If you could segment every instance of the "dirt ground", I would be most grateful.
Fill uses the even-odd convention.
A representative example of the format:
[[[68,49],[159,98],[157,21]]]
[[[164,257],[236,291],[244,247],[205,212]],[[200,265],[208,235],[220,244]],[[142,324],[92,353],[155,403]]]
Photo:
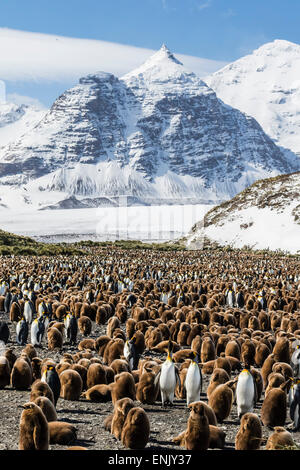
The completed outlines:
[[[124,450],[122,443],[104,429],[103,424],[105,419],[113,410],[112,403],[93,403],[82,398],[78,401],[69,401],[59,398],[57,404],[58,420],[72,423],[78,429],[77,436],[77,441],[72,444],[83,446],[90,450]],[[143,407],[147,413],[150,421],[150,438],[146,448],[152,451],[181,449],[173,444],[172,439],[185,429],[189,414],[184,400],[175,399],[173,407],[162,408],[160,401],[153,405],[144,405],[137,401],[134,405]],[[17,450],[19,439],[19,424],[22,411],[21,405],[29,401],[30,391],[19,391],[7,387],[0,391],[0,450]],[[239,427],[239,423],[235,403],[229,417],[220,426],[226,434],[225,450],[234,450],[235,437]],[[76,353],[77,348],[64,345],[61,353],[48,351],[46,341],[42,348],[37,350],[40,358],[50,357],[58,362],[62,354],[66,352]],[[13,346],[19,355],[23,347],[17,345],[15,338],[15,325],[9,322],[10,334],[10,340],[7,345],[9,347]],[[106,332],[106,327],[93,324],[93,330],[90,337],[95,339]],[[210,377],[209,375],[203,375],[203,392],[200,400],[207,402],[206,391]],[[266,440],[272,431],[263,426],[263,436],[264,442],[260,449],[264,449]],[[68,446],[56,445],[50,445],[51,450],[63,450]],[[254,411],[259,415],[263,399],[263,394]],[[293,433],[294,441],[300,446],[300,432]],[[285,428],[288,428],[291,423],[288,410]],[[145,355],[152,355],[161,358],[165,357],[145,350]],[[0,320],[8,321],[8,316],[1,312]],[[83,337],[79,332],[78,343]],[[233,379],[235,374],[231,374]]]

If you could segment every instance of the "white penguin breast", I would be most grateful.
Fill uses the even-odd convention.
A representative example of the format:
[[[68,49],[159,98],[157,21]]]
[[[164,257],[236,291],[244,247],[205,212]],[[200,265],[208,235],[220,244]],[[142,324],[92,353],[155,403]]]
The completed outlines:
[[[238,403],[250,404],[253,402],[255,391],[253,378],[250,374],[242,373],[241,374],[238,379],[236,390],[236,398]]]
[[[188,369],[187,372],[185,382],[185,387],[188,392],[196,392],[200,390],[201,384],[201,380],[199,368],[197,364],[191,364]]]
[[[170,361],[165,361],[162,366],[161,368],[160,383],[160,388],[165,391],[172,391],[175,389],[176,383],[175,365]]]

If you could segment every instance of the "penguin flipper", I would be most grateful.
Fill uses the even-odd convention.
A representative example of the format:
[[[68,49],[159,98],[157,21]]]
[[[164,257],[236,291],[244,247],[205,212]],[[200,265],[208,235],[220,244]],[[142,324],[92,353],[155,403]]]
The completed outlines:
[[[198,364],[199,371],[200,375],[200,394],[202,394],[202,388],[203,382],[202,371],[200,365]]]
[[[161,374],[161,371],[159,371],[156,376],[154,380],[154,385],[155,387],[159,386],[159,382]]]
[[[294,398],[290,406],[290,419],[291,417],[292,421],[294,421],[295,413],[297,405],[297,402]]]
[[[181,382],[179,372],[176,366],[175,367],[175,374],[177,385],[178,383],[179,388],[181,388]]]

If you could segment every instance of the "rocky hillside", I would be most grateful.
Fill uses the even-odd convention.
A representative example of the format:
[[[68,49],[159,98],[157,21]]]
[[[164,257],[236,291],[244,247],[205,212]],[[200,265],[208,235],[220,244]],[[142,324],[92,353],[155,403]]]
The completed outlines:
[[[26,197],[22,196],[29,204],[33,194],[48,207],[74,195],[84,198],[114,197],[120,195],[134,196],[145,202],[160,202],[175,203],[185,198],[198,203],[224,201],[259,179],[300,169],[300,159],[292,155],[288,157],[282,153],[254,119],[223,103],[209,87],[193,73],[186,69],[164,45],[160,50],[143,65],[120,79],[111,74],[101,72],[82,78],[78,85],[61,95],[39,123],[20,138],[6,146],[0,157],[0,185],[4,188],[1,195],[4,204],[7,185],[18,190],[26,190]]]
[[[288,251],[292,253],[300,253],[300,172],[287,175],[282,175],[272,178],[261,180],[247,188],[232,199],[215,207],[207,213],[203,220],[194,226],[187,238],[187,246],[191,248],[201,245],[207,240],[222,245],[229,245],[236,248],[250,247],[250,248],[278,250]]]

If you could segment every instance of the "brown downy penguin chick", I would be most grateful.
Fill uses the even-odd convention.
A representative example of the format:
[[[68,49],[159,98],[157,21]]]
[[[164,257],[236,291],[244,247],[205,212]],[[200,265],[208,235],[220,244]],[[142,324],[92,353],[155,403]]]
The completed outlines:
[[[37,353],[35,348],[32,344],[28,343],[23,349],[22,352],[25,352],[32,362],[32,360],[37,357]]]
[[[181,363],[185,361],[186,359],[190,358],[192,351],[191,349],[182,349],[173,354],[173,359],[175,363]]]
[[[285,382],[285,379],[283,375],[279,373],[273,372],[268,376],[268,384],[265,390],[265,398],[269,392],[272,388],[276,388],[280,386],[281,384]]]
[[[228,374],[229,378],[230,378],[232,370],[230,361],[225,357],[217,357],[214,364],[214,369],[219,368],[224,369]]]
[[[103,356],[103,360],[104,364],[109,365],[116,359],[120,359],[123,354],[124,348],[124,340],[123,340],[119,338],[115,339],[111,339],[111,340],[107,345],[104,351]]]
[[[279,363],[275,363],[272,368],[272,372],[274,372],[282,374],[284,376],[285,380],[287,380],[292,377],[294,376],[292,367],[288,364],[284,362],[277,362]]]
[[[274,346],[273,351],[274,358],[276,362],[286,362],[284,363],[290,364],[289,340],[285,337],[278,337]]]
[[[48,450],[49,448],[50,436],[47,419],[42,411],[39,406],[32,402],[23,404],[22,406],[24,409],[21,415],[19,429],[19,450]]]
[[[235,450],[257,450],[260,448],[262,437],[262,426],[258,416],[254,413],[247,412],[242,416],[239,429],[235,439]]]
[[[189,360],[187,365],[186,363],[183,363],[179,372],[179,376],[180,382],[179,381],[176,385],[175,392],[175,396],[180,399],[184,399],[186,398],[186,394],[185,381],[189,365],[190,365],[190,361]]]
[[[267,382],[269,374],[272,372],[272,368],[275,363],[276,362],[273,354],[271,353],[265,360],[261,369],[261,374],[263,378],[264,388],[268,387],[267,386]]]
[[[144,367],[143,370],[144,371],[141,375],[138,383],[136,389],[136,399],[144,404],[154,404],[157,399],[159,391],[159,387],[157,387],[154,382],[156,375],[151,369]]]
[[[70,369],[72,368],[70,363],[68,362],[60,362],[55,368],[57,373],[58,373],[59,376],[64,370]]]
[[[10,378],[11,370],[9,362],[7,358],[3,356],[1,356],[0,359],[0,389],[2,389],[9,385],[10,383]]]
[[[251,367],[250,371],[254,379],[256,386],[256,393],[257,391],[256,401],[257,403],[260,399],[262,394],[263,388],[263,379],[261,373],[256,369],[252,367]]]
[[[287,404],[287,396],[285,390],[290,383],[291,378],[289,380],[281,384],[278,388],[274,388],[270,390],[267,396],[266,395],[261,408],[261,418],[263,425],[267,426],[271,428],[278,426],[284,426],[286,418]]]
[[[137,323],[134,319],[130,318],[126,321],[126,337],[128,338],[132,338],[135,332],[136,324]]]
[[[254,359],[255,364],[259,367],[262,367],[265,361],[271,352],[267,345],[263,343],[259,343],[256,347]]]
[[[92,330],[92,322],[90,318],[86,316],[82,316],[78,318],[78,326],[79,330],[83,335],[84,336],[89,336]]]
[[[168,353],[168,348],[170,341],[171,340],[165,340],[163,341],[154,347],[153,346],[152,351],[157,352],[164,353]],[[173,353],[174,353],[180,350],[180,346],[174,341],[171,341],[173,346]]]
[[[130,367],[127,361],[123,359],[115,359],[110,365],[110,366],[114,371],[115,375],[116,375],[122,372],[130,372]]]
[[[67,369],[61,373],[59,377],[61,385],[60,397],[66,400],[78,401],[82,392],[83,383],[80,375],[76,370]]]
[[[250,339],[246,339],[243,343],[241,347],[241,358],[242,362],[249,365],[253,365],[255,362],[254,357],[255,359],[255,353],[256,349],[254,344]]]
[[[103,384],[107,384],[106,376],[106,372],[104,367],[102,364],[96,363],[91,363],[87,371],[87,377],[86,381],[88,389],[94,386],[94,385]]]
[[[114,411],[111,417],[110,427],[109,430],[117,439],[121,439],[122,430],[128,413],[130,409],[134,408],[134,402],[129,398],[122,398],[124,399],[117,400],[114,406]],[[109,423],[106,423],[106,427],[107,425]]]
[[[239,360],[240,360],[241,356],[241,350],[240,346],[237,341],[233,340],[231,340],[226,344],[225,351],[225,357],[229,356],[234,357]]]
[[[57,413],[54,405],[52,401],[48,398],[45,396],[38,396],[34,401],[41,409],[43,412],[48,422],[53,421],[57,421]]]
[[[215,360],[211,360],[204,363],[200,363],[199,365],[201,366],[202,372],[203,374],[207,375],[211,375],[213,373]]]
[[[111,390],[112,400],[113,406],[116,402],[116,401],[122,398],[130,398],[135,401],[136,397],[136,393],[135,382],[132,375],[127,372],[123,372],[115,376],[115,381],[111,385]]]
[[[112,339],[105,335],[101,335],[103,336],[98,337],[95,342],[95,348],[99,355],[103,357],[106,347],[110,342],[111,340]]]
[[[48,423],[49,429],[50,440],[50,444],[59,444],[68,445],[75,441],[77,437],[77,431],[76,427],[71,424],[66,422],[56,421],[52,421]]]
[[[210,432],[209,422],[203,405],[201,402],[195,402],[188,405],[190,412],[187,425],[187,429],[178,436],[173,439],[173,442],[176,444],[186,448],[188,450],[207,450],[209,446],[209,442]]]
[[[104,366],[106,373],[106,377],[107,383],[108,385],[114,382],[114,378],[115,376],[113,369],[111,367],[104,365]]]
[[[126,448],[133,449],[141,449],[145,448],[147,444],[149,439],[150,429],[150,425],[148,417],[146,413],[141,407],[135,407],[130,409],[125,420],[121,435],[121,440],[123,444]]]
[[[83,365],[77,364],[71,364],[70,367],[70,369],[77,371],[81,377],[83,384],[83,389],[86,389],[87,387],[86,380],[87,382],[87,370]]]
[[[120,321],[117,316],[112,316],[114,317],[109,318],[107,325],[107,330],[106,334],[111,338],[113,337],[113,333],[115,329],[119,328],[121,324]]]
[[[202,404],[198,402],[193,403],[187,406],[190,410],[190,415],[188,420],[187,427],[185,434],[185,448],[188,450],[207,450],[209,443],[209,422]]]
[[[41,371],[42,359],[37,357],[35,357],[31,359],[32,375],[33,381],[34,381],[41,378]]]
[[[216,356],[214,343],[210,337],[204,337],[202,342],[201,349],[201,362],[204,363],[208,361],[215,360]]]
[[[12,370],[15,362],[17,359],[17,357],[13,349],[14,348],[10,348],[6,350],[4,354],[4,357],[6,357],[10,365],[10,369]]]
[[[273,433],[268,439],[266,446],[266,450],[285,450],[285,448],[291,448],[291,447],[295,448],[296,444],[293,439],[292,434],[283,427],[277,426],[276,426]]]
[[[227,372],[223,369],[214,369],[212,376],[211,376],[209,384],[207,390],[207,398],[209,399],[211,395],[216,388],[216,387],[229,381],[231,379],[230,378]]]
[[[109,385],[103,384],[99,384],[90,388],[81,394],[81,396],[92,402],[106,402],[111,401],[111,388]]]
[[[47,332],[48,345],[48,349],[52,351],[55,349],[62,349],[63,343],[63,336],[61,332],[56,328],[55,327],[51,327]]]
[[[187,323],[186,322],[182,322],[180,325],[179,331],[176,338],[177,342],[180,346],[187,346],[187,341],[189,334],[191,330],[191,326]]]
[[[134,344],[136,352],[138,355],[142,355],[144,351],[146,346],[145,343],[145,339],[144,334],[140,331],[136,331],[132,337],[131,340],[134,340]]]
[[[222,423],[230,414],[233,401],[233,392],[231,388],[235,382],[235,379],[224,384],[218,385],[212,393],[208,401],[208,405],[212,408],[215,413],[218,423]]]
[[[220,449],[224,449],[225,445],[226,433],[220,428],[216,426],[209,424],[209,444],[208,448],[211,449],[216,449],[214,448]]]
[[[36,402],[35,401],[36,399],[43,396],[46,397],[54,404],[54,396],[52,390],[49,385],[45,382],[43,382],[39,379],[38,379],[32,384],[30,396],[30,401]]]
[[[30,386],[32,382],[32,370],[28,363],[25,359],[19,358],[18,358],[14,364],[13,368],[11,372],[11,386],[17,390],[26,390],[31,387]]]
[[[198,352],[199,358],[201,355],[201,350],[202,340],[200,335],[196,335],[193,339],[191,343],[191,350],[196,352],[197,354]]]
[[[78,350],[81,351],[86,350],[84,349],[94,350],[96,349],[95,344],[95,340],[89,338],[81,341],[80,342],[78,345]]]

